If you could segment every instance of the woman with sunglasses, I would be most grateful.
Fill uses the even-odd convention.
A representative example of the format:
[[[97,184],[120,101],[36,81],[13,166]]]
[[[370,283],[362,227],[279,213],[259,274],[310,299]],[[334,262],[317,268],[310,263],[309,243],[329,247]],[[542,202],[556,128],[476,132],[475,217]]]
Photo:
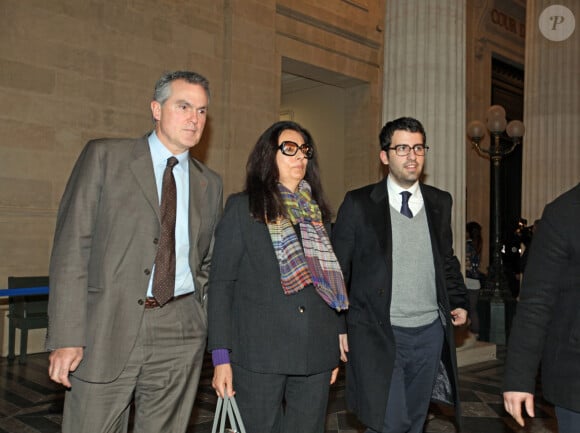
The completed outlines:
[[[209,286],[208,314],[209,324],[209,346],[215,367],[212,385],[219,396],[234,394],[248,433],[262,433],[323,432],[330,384],[336,379],[339,360],[339,334],[345,332],[344,318],[339,312],[349,307],[342,274],[328,238],[330,212],[322,191],[315,147],[310,133],[295,122],[281,121],[274,124],[261,135],[248,158],[245,192],[232,195],[227,202],[222,219],[216,230]]]

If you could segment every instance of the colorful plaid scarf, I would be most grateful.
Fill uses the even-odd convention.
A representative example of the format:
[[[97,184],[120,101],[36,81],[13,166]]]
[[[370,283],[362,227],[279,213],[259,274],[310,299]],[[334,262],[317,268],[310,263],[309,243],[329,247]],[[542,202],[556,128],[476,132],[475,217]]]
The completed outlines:
[[[317,203],[312,199],[310,186],[307,181],[301,180],[297,194],[290,191],[282,185],[278,185],[287,210],[288,218],[281,218],[274,222],[269,222],[268,227],[280,269],[282,286],[285,294],[289,295],[299,291],[309,284],[313,284],[317,292],[328,305],[338,311],[348,309],[348,300],[342,273],[336,257],[332,249],[328,235],[322,222],[321,213]],[[299,224],[302,241],[301,245],[292,224]]]

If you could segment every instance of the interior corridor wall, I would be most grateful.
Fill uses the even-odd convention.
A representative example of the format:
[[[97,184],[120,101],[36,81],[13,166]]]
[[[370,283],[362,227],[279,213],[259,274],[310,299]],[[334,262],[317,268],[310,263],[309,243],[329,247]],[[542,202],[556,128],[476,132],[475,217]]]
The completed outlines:
[[[344,89],[332,86],[320,84],[312,88],[282,95],[281,108],[284,118],[291,116],[293,120],[309,130],[315,142],[321,174],[322,183],[326,196],[330,203],[335,214],[344,196],[344,190],[342,186],[344,182],[345,146],[345,112],[344,108],[345,100]]]

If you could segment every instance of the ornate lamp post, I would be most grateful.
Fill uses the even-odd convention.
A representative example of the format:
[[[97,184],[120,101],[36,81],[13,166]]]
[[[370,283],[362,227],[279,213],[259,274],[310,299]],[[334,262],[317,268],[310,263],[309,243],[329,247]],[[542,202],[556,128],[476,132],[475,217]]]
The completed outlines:
[[[501,217],[502,213],[500,195],[500,167],[502,158],[511,153],[521,141],[525,131],[524,124],[518,120],[514,120],[507,124],[505,109],[499,105],[493,105],[487,111],[487,127],[479,120],[471,121],[467,127],[467,133],[479,154],[488,155],[492,163],[494,183],[493,188],[493,200],[490,215],[493,222],[492,257],[489,269],[486,287],[482,289],[482,299],[489,300],[490,308],[490,341],[500,344],[506,344],[506,314],[505,303],[512,298],[504,270],[501,253],[502,244],[501,237]],[[485,134],[485,129],[489,129],[490,139],[490,144],[488,148],[481,147],[480,143]],[[507,136],[502,136],[505,130]]]

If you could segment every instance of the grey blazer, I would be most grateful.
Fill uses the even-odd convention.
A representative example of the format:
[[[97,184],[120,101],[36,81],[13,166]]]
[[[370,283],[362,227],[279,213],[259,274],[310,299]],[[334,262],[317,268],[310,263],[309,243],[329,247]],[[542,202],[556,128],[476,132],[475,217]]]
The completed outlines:
[[[327,371],[337,366],[339,362],[338,335],[344,325],[344,318],[328,306],[315,291],[312,285],[295,294],[285,296],[281,284],[279,267],[267,226],[257,221],[250,214],[247,194],[235,194],[230,197],[226,204],[223,217],[216,230],[216,240],[209,285],[210,291],[208,306],[209,332],[208,350],[220,348],[229,349],[231,361],[249,370],[262,373],[306,375]]]
[[[103,139],[90,141],[80,154],[67,185],[59,208],[50,265],[49,323],[46,345],[48,350],[64,347],[84,347],[84,358],[74,375],[83,380],[97,382],[108,382],[117,378],[125,365],[138,333],[144,310],[143,303],[156,253],[160,227],[159,202],[147,137],[136,139]],[[196,287],[195,296],[200,304],[200,313],[204,314],[201,305],[205,302],[210,261],[213,247],[213,232],[221,214],[223,193],[221,180],[218,175],[191,157],[189,161],[190,196],[189,200],[190,264]]]

